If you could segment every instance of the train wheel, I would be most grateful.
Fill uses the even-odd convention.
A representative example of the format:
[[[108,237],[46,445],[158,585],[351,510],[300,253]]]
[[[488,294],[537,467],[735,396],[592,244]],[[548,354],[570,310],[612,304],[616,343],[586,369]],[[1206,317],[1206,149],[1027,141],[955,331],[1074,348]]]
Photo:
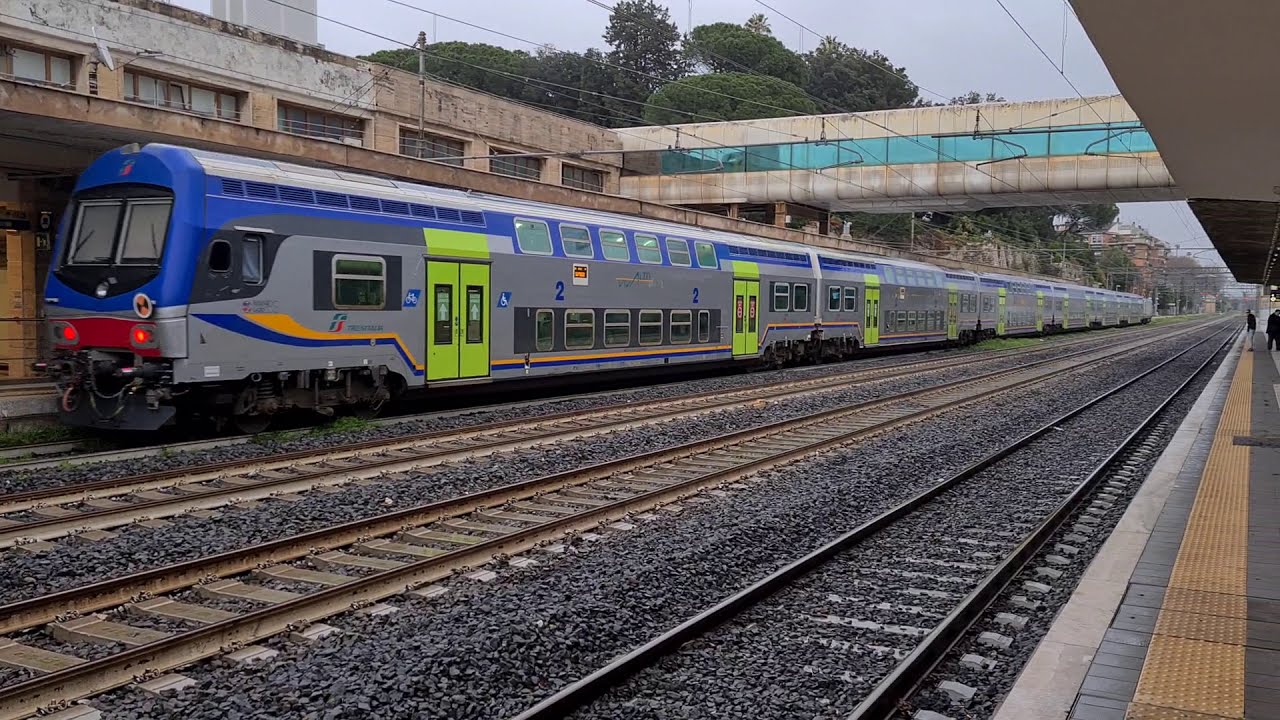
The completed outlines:
[[[271,416],[267,415],[237,415],[232,418],[232,422],[238,431],[244,434],[258,434],[264,432],[270,427],[271,421]]]

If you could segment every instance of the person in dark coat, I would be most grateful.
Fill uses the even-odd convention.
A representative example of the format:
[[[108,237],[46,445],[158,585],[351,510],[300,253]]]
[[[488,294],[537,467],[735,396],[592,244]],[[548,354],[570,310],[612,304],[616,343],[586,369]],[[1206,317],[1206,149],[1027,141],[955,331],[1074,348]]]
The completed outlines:
[[[1280,349],[1280,309],[1278,309],[1268,317],[1266,328],[1266,332],[1268,339],[1268,351]]]
[[[1256,332],[1257,326],[1257,319],[1251,311],[1246,311],[1246,329],[1251,334]]]

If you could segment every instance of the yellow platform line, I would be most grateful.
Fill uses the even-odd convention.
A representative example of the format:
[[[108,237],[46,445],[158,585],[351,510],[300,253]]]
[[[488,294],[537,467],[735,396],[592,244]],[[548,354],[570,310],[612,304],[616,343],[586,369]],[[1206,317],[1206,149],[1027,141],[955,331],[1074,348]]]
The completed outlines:
[[[1200,718],[1244,718],[1244,709],[1249,483],[1249,447],[1234,445],[1235,436],[1250,435],[1254,353],[1241,353],[1214,438],[1132,703],[1125,716],[1131,720],[1194,720]]]

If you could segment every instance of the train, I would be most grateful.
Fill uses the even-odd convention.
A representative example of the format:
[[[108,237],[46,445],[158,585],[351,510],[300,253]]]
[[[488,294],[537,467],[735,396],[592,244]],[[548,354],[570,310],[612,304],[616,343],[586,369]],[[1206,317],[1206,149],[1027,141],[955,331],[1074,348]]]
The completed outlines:
[[[556,376],[650,369],[660,372],[709,363],[782,365],[849,358],[872,348],[953,343],[1148,322],[1148,303],[1140,296],[1043,279],[962,271],[917,262],[789,243],[627,215],[573,208],[163,144],[132,144],[103,154],[82,173],[59,226],[44,297],[51,359],[40,367],[58,386],[61,422],[75,427],[151,431],[199,417],[255,433],[284,411],[367,415],[416,391],[484,383],[534,383]]]

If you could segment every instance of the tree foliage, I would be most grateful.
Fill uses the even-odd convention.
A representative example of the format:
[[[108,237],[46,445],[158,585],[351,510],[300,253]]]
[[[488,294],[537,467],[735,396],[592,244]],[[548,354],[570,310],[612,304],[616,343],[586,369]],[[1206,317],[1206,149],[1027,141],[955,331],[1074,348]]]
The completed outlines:
[[[625,100],[642,101],[664,84],[685,75],[687,66],[681,47],[681,36],[667,9],[652,0],[619,0],[614,5],[603,38],[610,48],[607,58],[612,64],[635,71],[618,76],[617,89]]]
[[[911,106],[918,98],[919,88],[907,78],[905,68],[894,66],[888,58],[879,52],[850,47],[828,35],[814,51],[805,56],[809,69],[807,92],[830,106],[845,112],[860,112]]]
[[[440,78],[467,87],[513,99],[521,99],[526,95],[528,85],[524,78],[530,75],[535,66],[534,58],[526,52],[510,50],[490,44],[453,41],[427,45],[425,68],[427,75]],[[418,70],[418,53],[416,49],[404,48],[377,52],[360,58],[392,66],[416,74]]]
[[[795,85],[773,77],[738,73],[713,73],[688,78],[679,83],[666,84],[652,96],[645,111],[645,120],[654,124],[671,124],[713,120],[739,120],[783,116],[793,114],[812,114],[817,111],[814,103]]]
[[[770,24],[767,17],[761,13],[755,13],[748,19],[744,25],[745,29],[755,34],[771,36],[772,32]]]
[[[716,73],[745,72],[752,71],[772,76],[801,87],[807,82],[808,69],[802,57],[765,32],[756,32],[747,27],[730,23],[716,23],[695,27],[683,44],[692,64]]]
[[[1084,233],[1099,232],[1112,226],[1119,214],[1119,209],[1117,205],[1113,204],[1091,204],[1073,205],[1064,209],[1060,217],[1065,226],[1065,231],[1073,233]]]
[[[989,92],[984,94],[974,90],[962,95],[954,97],[949,100],[948,104],[953,105],[969,105],[987,103],[1006,102],[1005,98],[994,93]]]

